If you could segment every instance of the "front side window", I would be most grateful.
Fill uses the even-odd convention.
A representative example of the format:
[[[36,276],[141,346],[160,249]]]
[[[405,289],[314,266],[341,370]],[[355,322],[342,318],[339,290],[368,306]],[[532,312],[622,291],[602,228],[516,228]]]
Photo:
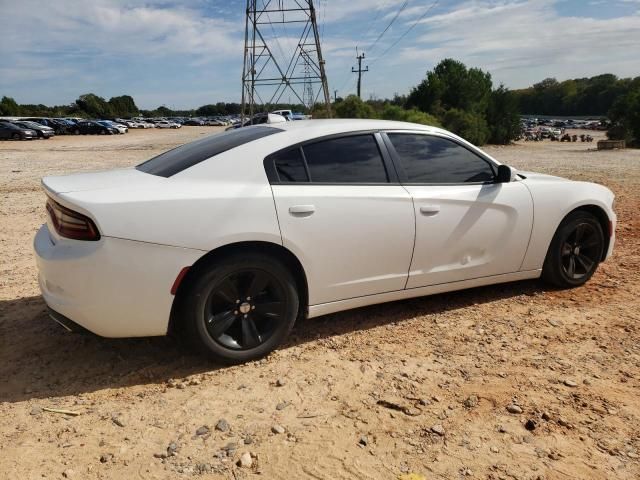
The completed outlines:
[[[328,183],[387,183],[388,179],[383,160],[376,141],[372,134],[343,137],[325,140],[303,146],[303,150],[310,176],[311,182]]]
[[[418,134],[396,133],[387,133],[388,137],[393,145],[398,155],[399,162],[405,173],[408,183],[446,184],[481,183],[493,181],[496,175],[490,163],[466,148],[450,140],[440,137]]]

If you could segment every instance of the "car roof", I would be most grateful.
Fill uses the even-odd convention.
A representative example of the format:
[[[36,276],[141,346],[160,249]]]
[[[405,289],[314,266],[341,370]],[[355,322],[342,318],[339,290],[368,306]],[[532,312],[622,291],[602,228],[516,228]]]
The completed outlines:
[[[279,123],[275,127],[286,131],[307,130],[313,129],[318,135],[322,135],[322,131],[325,130],[326,134],[355,131],[378,130],[413,130],[446,132],[436,127],[406,122],[386,120],[362,119],[315,119],[311,120],[298,120],[293,122]]]

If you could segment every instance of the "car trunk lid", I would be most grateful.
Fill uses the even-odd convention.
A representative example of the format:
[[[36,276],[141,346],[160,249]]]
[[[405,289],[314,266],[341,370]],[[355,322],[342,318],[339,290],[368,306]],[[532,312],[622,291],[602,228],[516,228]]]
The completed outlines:
[[[154,186],[164,179],[153,175],[149,175],[134,168],[127,168],[100,172],[82,173],[59,176],[50,176],[42,178],[42,186],[51,194],[56,195],[67,193],[86,191],[101,190],[126,186],[130,186],[134,183],[141,188],[147,186]]]

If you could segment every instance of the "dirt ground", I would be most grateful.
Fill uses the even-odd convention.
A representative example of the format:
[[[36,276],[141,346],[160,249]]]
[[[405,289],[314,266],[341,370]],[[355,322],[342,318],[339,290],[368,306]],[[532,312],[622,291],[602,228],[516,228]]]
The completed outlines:
[[[311,320],[297,325],[289,342],[265,360],[221,369],[190,353],[168,338],[109,340],[65,332],[48,318],[37,285],[31,241],[46,213],[38,179],[44,175],[134,165],[156,153],[216,130],[209,127],[189,127],[168,131],[146,130],[110,137],[63,137],[33,142],[0,142],[0,478],[141,479],[189,478],[444,479],[640,479],[640,242],[640,150],[597,152],[594,144],[527,143],[485,149],[498,159],[515,167],[603,183],[617,193],[618,237],[615,254],[584,288],[559,292],[535,281],[488,287],[364,308]],[[46,410],[69,410],[73,415]],[[247,466],[236,465],[242,456]]]

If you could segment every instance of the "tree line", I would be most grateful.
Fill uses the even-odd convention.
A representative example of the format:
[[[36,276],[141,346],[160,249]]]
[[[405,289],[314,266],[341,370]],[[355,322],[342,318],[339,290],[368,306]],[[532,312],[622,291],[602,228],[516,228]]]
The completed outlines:
[[[425,78],[406,95],[396,95],[391,99],[371,99],[364,101],[353,95],[338,99],[331,105],[335,116],[342,118],[377,118],[406,121],[444,127],[478,145],[487,143],[508,144],[520,134],[520,115],[587,116],[608,118],[611,124],[608,134],[610,138],[624,139],[631,145],[640,145],[640,77],[622,79],[610,74],[559,82],[551,77],[526,89],[510,90],[501,85],[494,87],[490,74],[478,68],[469,68],[455,59],[444,59],[434,69],[427,72]],[[173,110],[163,105],[153,110],[142,110],[137,107],[133,98],[128,95],[113,97],[108,100],[92,93],[81,95],[73,104],[49,107],[44,105],[19,105],[10,96],[0,99],[0,116],[28,116],[106,118],[128,118],[140,115],[147,117],[194,116],[208,116],[240,114],[241,104],[220,102],[201,106],[190,110]],[[282,109],[305,111],[304,105],[281,104],[270,106],[269,110]],[[317,104],[311,112],[315,118],[327,117],[323,105]],[[257,106],[256,111],[261,111],[263,107]]]
[[[108,100],[93,93],[80,95],[73,103],[67,105],[49,106],[41,104],[19,104],[11,97],[3,96],[0,102],[0,116],[31,116],[60,118],[69,117],[94,118],[130,118],[139,116],[148,117],[204,117],[239,114],[241,110],[241,104],[237,103],[221,102],[201,106],[196,109],[190,109],[178,110],[169,108],[163,105],[151,110],[138,109],[132,96],[126,95],[113,97]],[[274,109],[290,109],[294,111],[303,111],[305,106],[297,104],[279,104],[269,108]],[[260,112],[263,107],[259,105],[255,108]]]
[[[490,74],[477,68],[468,68],[461,62],[451,59],[444,59],[432,70],[427,72],[425,79],[410,91],[407,96],[397,95],[391,100],[374,100],[363,101],[354,95],[342,100],[338,98],[334,108],[336,116],[343,118],[377,118],[406,121],[444,127],[477,145],[482,145],[488,142],[499,144],[508,144],[520,134],[520,119],[516,94],[501,86],[494,89]]]

